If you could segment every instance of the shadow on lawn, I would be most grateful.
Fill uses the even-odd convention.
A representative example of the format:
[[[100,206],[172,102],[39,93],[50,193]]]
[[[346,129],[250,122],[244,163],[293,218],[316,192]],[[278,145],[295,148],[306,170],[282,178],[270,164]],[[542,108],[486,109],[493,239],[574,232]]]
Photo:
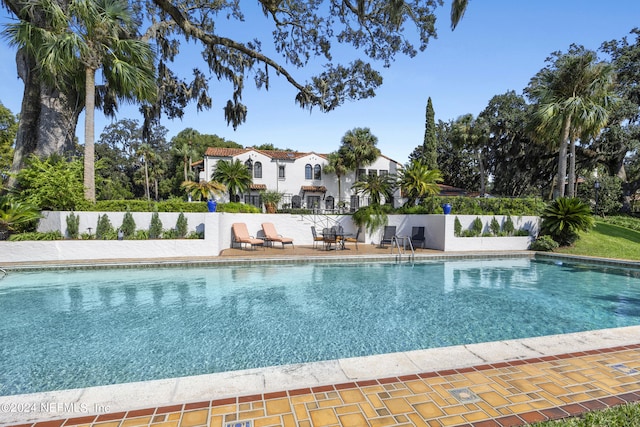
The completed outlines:
[[[614,225],[602,223],[597,223],[595,229],[599,233],[603,235],[618,239],[623,239],[633,243],[640,243],[640,232],[632,230],[622,227]]]

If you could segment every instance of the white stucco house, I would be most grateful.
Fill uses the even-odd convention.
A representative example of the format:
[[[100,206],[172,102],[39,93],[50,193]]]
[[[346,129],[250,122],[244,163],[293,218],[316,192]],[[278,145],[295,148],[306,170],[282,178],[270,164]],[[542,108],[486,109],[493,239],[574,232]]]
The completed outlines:
[[[262,150],[251,148],[208,148],[202,162],[198,162],[200,180],[209,181],[214,173],[217,162],[222,159],[229,161],[240,160],[251,171],[253,183],[248,193],[240,195],[234,200],[261,207],[260,192],[265,190],[281,192],[283,196],[279,208],[314,208],[330,212],[340,210],[339,201],[343,202],[346,210],[354,210],[361,206],[368,206],[368,199],[362,195],[357,195],[351,188],[356,181],[357,176],[376,174],[376,175],[395,174],[401,169],[402,165],[386,156],[382,155],[372,164],[341,177],[340,191],[337,175],[324,173],[324,168],[328,163],[328,155],[311,152],[301,152],[270,150]],[[399,190],[397,190],[393,200],[394,206],[401,204]],[[221,201],[229,201],[229,195],[225,194]]]

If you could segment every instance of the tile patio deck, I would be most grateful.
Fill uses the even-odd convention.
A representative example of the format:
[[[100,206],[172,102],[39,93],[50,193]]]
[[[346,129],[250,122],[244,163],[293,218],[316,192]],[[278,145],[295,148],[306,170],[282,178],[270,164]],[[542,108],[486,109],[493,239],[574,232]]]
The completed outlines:
[[[187,402],[166,406],[17,424],[21,426],[48,427],[71,426],[123,427],[147,426],[156,427],[239,426],[243,427],[296,426],[306,427],[353,426],[512,426],[545,420],[562,418],[629,402],[640,402],[640,344],[626,346],[482,365],[463,368],[342,383],[207,400],[205,395],[199,402]]]
[[[441,352],[439,356],[447,360],[446,369],[402,371],[396,358],[390,359],[391,375],[381,375],[373,368],[370,377],[355,374],[351,380],[321,382],[332,376],[317,370],[327,370],[329,365],[319,364],[306,386],[286,384],[279,388],[207,393],[196,393],[197,398],[174,400],[169,404],[142,406],[133,400],[129,402],[129,408],[85,406],[75,415],[56,416],[50,412],[12,417],[11,413],[27,407],[12,402],[12,396],[0,397],[0,425],[43,427],[75,426],[118,427],[150,426],[155,427],[197,427],[201,426],[242,427],[299,426],[303,427],[364,426],[514,426],[543,420],[563,418],[628,402],[640,402],[640,327],[632,327],[623,333],[623,344],[611,347],[605,345],[606,340],[588,342],[588,332],[573,337],[555,336],[550,343],[544,343],[545,338],[517,341],[527,356],[506,355],[504,359],[483,357],[494,348],[489,343],[466,346],[473,359],[458,360],[458,352]],[[274,248],[256,251],[224,252],[223,257],[281,256],[291,252],[301,256],[319,253],[316,249],[295,247],[295,250]],[[82,404],[82,398],[65,401],[54,395],[39,404]],[[357,254],[375,254],[374,248],[367,248]],[[429,358],[429,352],[419,356],[413,355],[413,360]],[[386,356],[376,356],[373,366]],[[113,393],[118,393],[118,386],[110,386]]]

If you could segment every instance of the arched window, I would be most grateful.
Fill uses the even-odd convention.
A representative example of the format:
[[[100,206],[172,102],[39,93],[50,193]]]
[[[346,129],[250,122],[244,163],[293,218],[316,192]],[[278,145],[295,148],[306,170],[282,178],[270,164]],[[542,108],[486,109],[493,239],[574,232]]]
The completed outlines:
[[[314,180],[320,180],[321,178],[321,166],[318,164],[317,163],[314,167]]]
[[[312,166],[309,164],[308,163],[305,167],[305,179],[310,180],[312,179]]]
[[[301,208],[301,197],[298,195],[294,195],[291,200],[292,206],[292,208],[297,209]]]
[[[255,162],[253,166],[254,172],[254,178],[262,178],[262,166],[261,162]]]

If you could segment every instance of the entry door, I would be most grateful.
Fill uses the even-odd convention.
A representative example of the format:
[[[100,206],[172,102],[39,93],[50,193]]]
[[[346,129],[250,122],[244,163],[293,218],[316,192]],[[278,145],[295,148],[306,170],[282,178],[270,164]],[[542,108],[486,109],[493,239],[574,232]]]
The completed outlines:
[[[320,208],[320,200],[321,200],[320,196],[307,196],[307,208],[310,209],[316,209]]]

